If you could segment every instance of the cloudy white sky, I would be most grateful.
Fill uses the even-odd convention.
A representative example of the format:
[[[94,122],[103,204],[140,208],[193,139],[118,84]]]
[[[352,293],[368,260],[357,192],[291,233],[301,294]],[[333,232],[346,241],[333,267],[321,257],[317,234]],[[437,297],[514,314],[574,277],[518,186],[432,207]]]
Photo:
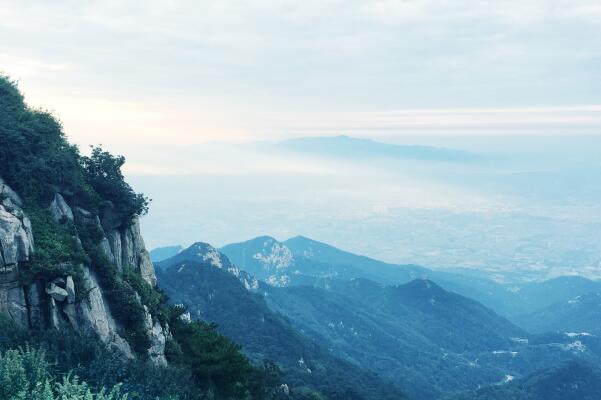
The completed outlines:
[[[0,69],[18,79],[31,104],[57,111],[72,139],[83,145],[101,142],[127,152],[127,142],[200,143],[212,140],[238,141],[289,136],[349,133],[378,137],[430,134],[550,134],[599,133],[601,126],[601,4],[596,0],[443,1],[384,0],[222,1],[59,1],[0,1]]]
[[[488,1],[446,0],[158,1],[0,1],[0,70],[17,80],[30,105],[50,109],[62,120],[68,137],[83,148],[97,143],[127,157],[126,173],[135,187],[154,198],[152,210],[142,223],[149,246],[206,241],[218,245],[263,234],[285,237],[301,234],[390,261],[422,263],[428,265],[509,268],[567,267],[601,277],[601,187],[598,183],[601,128],[601,4],[596,0],[548,0]],[[258,152],[240,142],[342,134],[394,143],[443,145],[491,156],[484,164],[438,165],[308,157],[304,154]]]

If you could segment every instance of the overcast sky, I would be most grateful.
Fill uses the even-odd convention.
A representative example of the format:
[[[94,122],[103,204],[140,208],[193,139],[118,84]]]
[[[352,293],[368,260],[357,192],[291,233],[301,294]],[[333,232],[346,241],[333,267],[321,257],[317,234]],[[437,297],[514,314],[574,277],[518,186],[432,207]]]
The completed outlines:
[[[267,0],[213,1],[0,1],[0,70],[17,79],[30,105],[55,111],[71,140],[83,147],[101,142],[109,151],[127,156],[126,175],[133,186],[154,199],[151,212],[142,222],[148,246],[191,243],[200,239],[217,245],[265,234],[284,238],[300,234],[389,261],[421,263],[425,265],[524,268],[535,265],[571,267],[601,277],[599,226],[601,220],[598,151],[601,141],[601,3],[597,0],[389,1],[333,0],[272,1]],[[317,158],[310,155],[257,151],[261,147],[237,142],[341,134],[398,143],[436,144],[491,156],[484,164],[393,163],[378,159]]]
[[[82,145],[100,142],[121,152],[131,152],[131,143],[200,143],[212,140],[242,141],[267,138],[344,133],[367,137],[391,138],[402,135],[447,134],[564,134],[601,133],[601,3],[595,0],[443,1],[362,1],[358,0],[248,1],[76,1],[0,1],[0,69],[19,80],[30,104],[52,109],[60,116],[71,139]]]

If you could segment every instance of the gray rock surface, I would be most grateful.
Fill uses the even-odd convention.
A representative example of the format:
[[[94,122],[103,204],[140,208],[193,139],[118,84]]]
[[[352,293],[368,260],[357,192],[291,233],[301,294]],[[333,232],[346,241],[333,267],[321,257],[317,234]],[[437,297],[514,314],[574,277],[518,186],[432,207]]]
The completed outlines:
[[[79,266],[83,272],[82,281],[77,283],[86,291],[81,296],[81,300],[76,300],[76,288],[73,276],[58,277],[50,282],[37,281],[29,285],[23,285],[18,281],[20,264],[28,262],[34,250],[34,240],[31,223],[21,208],[22,202],[18,195],[0,179],[0,312],[8,315],[21,326],[33,329],[62,329],[67,326],[92,332],[109,347],[113,348],[128,357],[134,357],[129,343],[119,335],[121,328],[113,317],[107,300],[93,271],[86,265]],[[122,226],[115,212],[103,212],[102,218],[82,208],[69,206],[61,194],[57,192],[49,208],[56,222],[71,220],[93,225],[103,236],[99,248],[112,263],[120,270],[125,267],[134,269],[151,285],[157,284],[154,269],[140,233],[139,219],[135,218],[129,226]],[[151,360],[157,364],[166,364],[165,353],[165,343],[170,331],[153,320],[147,311],[147,333],[151,343],[148,353]],[[81,244],[81,240],[76,236],[77,241]]]
[[[149,358],[157,365],[168,365],[165,356],[165,350],[166,336],[163,328],[158,321],[154,322],[146,306],[144,306],[146,314],[145,321],[146,329],[149,333],[151,345],[148,351]]]
[[[84,266],[84,284],[87,295],[85,300],[81,302],[77,308],[79,324],[82,328],[87,329],[97,334],[102,341],[117,349],[122,353],[129,357],[134,357],[129,345],[117,332],[117,325],[109,310],[108,304],[98,282],[93,272],[89,268]]]
[[[54,198],[50,206],[50,210],[56,222],[60,222],[68,220],[69,221],[73,221],[74,217],[73,212],[60,193],[56,193]]]
[[[46,289],[46,293],[50,296],[56,301],[58,302],[62,302],[66,300],[68,296],[68,294],[66,290],[58,286],[54,283],[50,283],[47,287]]]

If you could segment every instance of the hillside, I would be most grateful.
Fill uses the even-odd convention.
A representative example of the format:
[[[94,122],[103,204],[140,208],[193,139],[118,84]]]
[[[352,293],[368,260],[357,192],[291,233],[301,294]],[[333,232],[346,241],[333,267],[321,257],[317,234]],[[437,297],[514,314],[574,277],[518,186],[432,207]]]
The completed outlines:
[[[533,333],[554,332],[563,332],[585,335],[601,336],[601,293],[595,292],[577,296],[566,301],[560,302],[544,308],[535,312],[520,316],[518,320],[521,325]]]
[[[328,398],[396,399],[403,397],[392,385],[380,379],[373,373],[336,358],[319,345],[291,326],[288,320],[270,310],[262,296],[252,291],[259,289],[259,283],[231,263],[228,258],[209,245],[202,243],[197,243],[173,257],[160,263],[158,267],[158,282],[174,303],[182,303],[187,306],[193,319],[199,319],[216,323],[220,332],[240,343],[247,354],[255,360],[272,360],[282,369],[283,377],[293,392],[303,386],[309,386],[322,393]]]
[[[545,281],[520,284],[501,284],[489,279],[450,271],[430,269],[413,265],[399,265],[383,262],[375,259],[339,249],[331,245],[301,236],[297,236],[281,242],[269,236],[262,236],[248,241],[226,245],[221,250],[237,265],[273,286],[312,285],[328,288],[332,280],[345,280],[357,278],[363,278],[387,285],[403,284],[415,279],[429,279],[448,290],[478,301],[519,325],[522,321],[519,317],[559,302],[566,301],[577,296],[601,289],[601,283],[577,276],[564,276]]]
[[[401,286],[383,286],[367,280],[358,279],[350,282],[338,281],[328,290],[305,286],[269,289],[266,299],[271,307],[289,317],[297,327],[342,357],[367,367],[410,389],[414,398],[437,398],[440,394],[472,387],[476,384],[484,384],[494,382],[504,375],[504,365],[493,360],[489,364],[483,363],[474,369],[473,361],[499,350],[508,351],[515,350],[515,345],[510,338],[525,336],[524,332],[479,304],[444,290],[428,280],[417,280]]]
[[[95,146],[86,156],[68,142],[59,121],[48,112],[29,108],[14,82],[0,75],[0,333],[0,399],[93,399],[97,400],[158,399],[245,398],[266,399],[278,394],[279,376],[251,363],[235,343],[217,333],[214,327],[203,322],[184,322],[180,317],[183,310],[168,307],[164,294],[157,288],[154,268],[140,232],[140,217],[148,212],[150,199],[132,189],[120,171],[126,160]]]
[[[507,375],[519,377],[573,358],[599,360],[598,341],[587,337],[579,347],[573,338],[565,335],[545,336],[532,336],[478,302],[449,291],[427,279],[417,279],[401,285],[387,285],[364,278],[341,279],[356,274],[365,274],[358,265],[366,269],[367,273],[378,272],[383,265],[395,272],[395,267],[367,258],[340,251],[330,246],[318,253],[312,243],[312,254],[305,248],[278,242],[268,237],[261,237],[241,245],[226,246],[226,250],[246,263],[246,268],[259,272],[265,281],[259,280],[240,268],[222,253],[206,244],[197,243],[168,260],[157,264],[159,278],[174,301],[182,301],[197,313],[194,317],[217,322],[222,332],[242,343],[246,352],[254,358],[269,356],[276,360],[284,354],[294,354],[294,346],[285,339],[293,332],[340,359],[373,371],[393,382],[414,398],[436,398],[455,391],[462,391],[499,382]],[[276,322],[287,326],[276,341],[272,329],[266,333],[262,330]],[[179,275],[173,271],[174,265],[184,273],[189,263],[197,275]],[[286,284],[269,278],[278,273],[292,277]],[[334,267],[321,260],[340,264]],[[253,330],[244,330],[247,325],[255,326]],[[294,355],[287,363],[295,360],[298,355]]]
[[[383,283],[404,283],[416,278],[427,275],[428,269],[410,265],[400,266],[385,263],[363,256],[359,256],[307,238],[298,237],[282,242],[268,236],[262,236],[243,242],[226,245],[220,250],[242,269],[274,286],[286,286],[326,280],[333,278],[342,279],[348,279],[360,277]]]
[[[536,372],[522,379],[514,380],[508,375],[505,380],[497,385],[488,387],[475,391],[452,397],[452,400],[597,400],[601,391],[601,370],[598,366],[583,362],[571,361],[560,366]]]

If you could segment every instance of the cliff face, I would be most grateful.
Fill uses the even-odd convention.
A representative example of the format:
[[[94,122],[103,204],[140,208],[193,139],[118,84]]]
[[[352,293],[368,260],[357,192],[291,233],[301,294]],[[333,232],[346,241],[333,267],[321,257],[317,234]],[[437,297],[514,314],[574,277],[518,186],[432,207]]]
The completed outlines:
[[[76,278],[70,275],[60,276],[48,281],[37,279],[32,283],[22,283],[19,278],[20,267],[26,266],[35,250],[35,238],[30,220],[24,211],[22,203],[18,195],[0,179],[0,312],[5,313],[18,324],[29,329],[64,329],[68,327],[94,332],[104,343],[129,357],[134,357],[131,344],[123,336],[126,327],[120,326],[111,310],[107,297],[116,294],[104,292],[94,271],[85,262],[77,266],[81,274]],[[99,215],[78,207],[71,208],[61,193],[57,192],[48,207],[57,223],[68,221],[93,225],[101,237],[99,248],[108,261],[114,265],[120,273],[126,267],[136,272],[151,286],[156,286],[156,276],[141,234],[138,217],[134,217],[131,223],[123,226],[109,206]],[[164,348],[168,329],[153,319],[145,306],[144,327],[149,340],[148,357],[156,363],[165,364]],[[78,232],[75,239],[81,243]],[[78,278],[78,286],[73,282]]]

